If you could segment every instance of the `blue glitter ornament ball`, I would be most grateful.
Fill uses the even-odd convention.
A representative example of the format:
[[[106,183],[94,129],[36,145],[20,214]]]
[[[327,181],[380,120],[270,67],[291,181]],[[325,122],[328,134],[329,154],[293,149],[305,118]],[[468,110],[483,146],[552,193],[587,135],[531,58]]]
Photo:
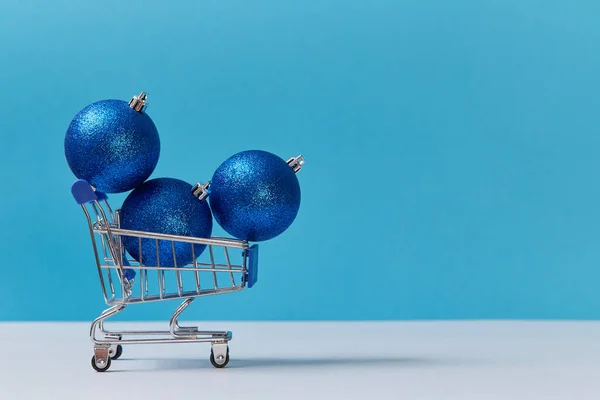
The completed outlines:
[[[295,219],[299,210],[301,195],[300,187],[296,174],[303,162],[302,156],[290,160],[289,163],[276,155],[262,150],[249,150],[235,154],[220,165],[213,175],[210,185],[209,203],[216,221],[229,234],[239,239],[257,242],[272,239],[281,234],[290,226]]]
[[[196,237],[205,238],[210,238],[212,231],[212,215],[208,203],[204,200],[199,200],[192,192],[192,185],[184,181],[173,178],[155,178],[144,183],[133,190],[126,198],[121,208],[120,221],[121,228],[131,230]],[[206,245],[195,243],[193,253],[191,244],[180,242],[175,242],[176,267],[182,267],[191,263],[205,250]],[[144,266],[157,266],[156,239],[142,239],[141,261]],[[173,267],[175,263],[171,241],[165,240],[158,240],[160,266]],[[140,262],[139,238],[123,237],[123,243],[128,253],[136,260]]]
[[[158,131],[152,120],[144,110],[146,96],[143,91],[140,96],[134,97],[129,103],[119,100],[105,100],[92,103],[76,114],[68,127],[64,142],[64,149],[67,162],[71,170],[77,178],[86,180],[98,190],[107,193],[119,193],[129,191],[147,180],[153,172],[158,162],[160,153],[160,141]]]

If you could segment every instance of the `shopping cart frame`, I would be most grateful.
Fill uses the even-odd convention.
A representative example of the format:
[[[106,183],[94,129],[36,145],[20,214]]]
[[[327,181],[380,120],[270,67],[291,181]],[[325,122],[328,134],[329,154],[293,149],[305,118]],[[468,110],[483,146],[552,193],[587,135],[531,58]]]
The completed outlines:
[[[120,210],[113,211],[105,194],[95,190],[87,181],[79,179],[72,184],[71,193],[84,212],[87,222],[104,299],[108,307],[90,325],[90,337],[94,347],[94,354],[91,361],[92,367],[100,373],[110,369],[111,361],[119,358],[123,351],[122,345],[139,344],[211,342],[210,361],[215,368],[224,368],[229,362],[229,342],[232,338],[232,331],[202,331],[198,327],[180,326],[179,317],[197,297],[237,292],[252,287],[257,282],[258,262],[258,244],[250,246],[247,241],[213,237],[202,238],[120,229]],[[175,310],[170,318],[168,330],[156,331],[107,330],[103,324],[106,320],[120,313],[129,305],[178,299],[183,301]],[[170,241],[174,250],[175,242],[190,244],[193,255],[195,245],[206,245],[203,254],[209,253],[210,261],[203,264],[196,257],[191,266],[179,267],[174,254],[174,266],[161,266],[158,249],[159,241]],[[157,252],[157,265],[147,265],[128,258],[121,240],[125,236],[137,238],[141,246],[142,240],[155,240]],[[200,273],[207,273],[213,276],[213,287],[204,289],[200,286]],[[159,294],[150,294],[148,276],[155,273],[158,278]],[[184,291],[183,274],[195,276],[195,289]],[[176,290],[168,290],[165,275],[176,275]],[[215,262],[214,249],[223,248],[226,261],[222,263]],[[231,286],[218,283],[217,274],[227,274],[231,279]],[[237,264],[231,261],[230,249],[241,252],[241,262]],[[135,276],[139,276],[139,296],[135,295],[134,290]],[[193,187],[195,195],[203,190],[201,184]]]

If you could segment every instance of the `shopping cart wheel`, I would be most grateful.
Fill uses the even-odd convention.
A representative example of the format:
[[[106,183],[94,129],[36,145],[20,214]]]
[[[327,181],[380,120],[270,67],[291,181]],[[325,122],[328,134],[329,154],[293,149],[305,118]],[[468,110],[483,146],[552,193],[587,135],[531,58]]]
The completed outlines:
[[[114,347],[111,347],[110,352],[110,357],[112,360],[116,360],[117,359],[122,355],[123,351],[123,349],[121,345],[118,345],[113,348]]]
[[[213,346],[213,349],[211,349],[210,361],[213,366],[217,368],[222,368],[226,366],[228,364],[229,360],[229,348],[225,344],[226,350],[224,353],[221,351],[217,351],[217,355],[215,357],[215,350],[218,346]]]
[[[98,372],[103,372],[107,371],[110,367],[111,363],[111,358],[109,357],[106,358],[106,362],[97,362],[96,360],[96,356],[94,355],[91,360],[92,367]]]

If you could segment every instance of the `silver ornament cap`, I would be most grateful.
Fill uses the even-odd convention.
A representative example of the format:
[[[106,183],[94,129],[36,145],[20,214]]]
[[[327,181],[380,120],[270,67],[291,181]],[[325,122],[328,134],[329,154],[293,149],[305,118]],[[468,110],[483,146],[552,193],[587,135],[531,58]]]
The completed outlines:
[[[298,157],[293,157],[287,160],[287,164],[293,169],[294,173],[298,173],[302,168],[305,161],[304,157],[301,155],[296,156]]]
[[[129,102],[129,107],[133,109],[138,112],[143,112],[146,107],[147,103],[146,98],[147,100],[147,94],[143,91],[142,91],[139,96],[133,96],[133,97]]]
[[[193,185],[191,190],[193,195],[201,201],[205,200],[209,195],[208,189],[210,185],[210,182],[204,183],[199,182],[194,185]]]

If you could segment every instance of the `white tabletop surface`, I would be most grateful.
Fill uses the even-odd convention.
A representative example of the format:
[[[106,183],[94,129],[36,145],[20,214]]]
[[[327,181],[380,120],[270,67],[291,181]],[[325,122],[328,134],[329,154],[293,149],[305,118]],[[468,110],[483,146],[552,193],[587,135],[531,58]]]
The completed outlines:
[[[92,343],[88,339],[89,323],[0,323],[0,345],[2,349],[0,368],[0,399],[74,399],[81,400],[121,398],[132,399],[278,399],[466,399],[481,400],[504,399],[562,399],[569,400],[600,399],[600,322],[512,322],[491,322],[269,323],[236,322],[202,323],[201,328],[233,331],[233,339],[230,345],[231,362],[225,369],[214,369],[209,362],[210,345],[205,343],[125,346],[122,359],[113,361],[110,371],[98,373],[91,368]],[[108,328],[158,328],[165,324],[115,323]]]

